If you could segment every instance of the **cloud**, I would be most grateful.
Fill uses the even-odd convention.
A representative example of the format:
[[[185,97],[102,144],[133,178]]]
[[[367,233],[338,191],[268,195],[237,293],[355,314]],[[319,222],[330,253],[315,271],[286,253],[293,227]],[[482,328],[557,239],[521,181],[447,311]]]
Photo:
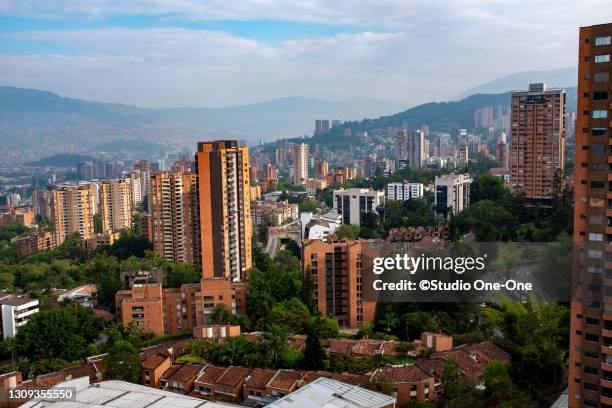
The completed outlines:
[[[36,52],[0,53],[0,83],[47,89],[69,96],[150,106],[215,106],[244,103],[284,96],[307,96],[329,98],[368,96],[397,100],[412,104],[449,98],[465,89],[513,72],[563,67],[577,64],[577,27],[612,20],[612,10],[606,0],[563,1],[542,0],[535,3],[523,0],[449,0],[436,2],[427,0],[338,0],[334,1],[312,0],[289,2],[278,0],[176,0],[133,0],[126,2],[110,0],[0,0],[0,14],[41,17],[58,20],[102,20],[114,16],[144,15],[167,19],[174,27],[131,28],[123,27],[69,30],[14,31],[0,35],[0,44],[35,44]],[[313,34],[282,38],[272,43],[255,39],[247,33],[238,34],[211,29],[195,29],[187,22],[196,20],[209,21],[225,20],[303,22],[351,27],[351,34]],[[46,48],[55,52],[41,52]]]

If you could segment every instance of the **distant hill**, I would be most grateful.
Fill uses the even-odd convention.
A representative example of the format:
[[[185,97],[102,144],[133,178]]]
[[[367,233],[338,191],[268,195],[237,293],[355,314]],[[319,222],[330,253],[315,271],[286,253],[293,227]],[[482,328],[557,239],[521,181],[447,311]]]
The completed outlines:
[[[512,74],[505,76],[466,90],[455,97],[454,100],[460,100],[475,94],[486,94],[501,93],[514,90],[527,89],[530,83],[535,83],[544,82],[550,87],[561,87],[568,88],[577,86],[577,67],[569,67],[559,69],[526,71]]]
[[[146,109],[124,105],[94,102],[62,97],[50,92],[12,87],[0,87],[0,149],[29,151],[41,154],[59,153],[67,150],[84,152],[108,141],[136,141],[143,140],[161,145],[192,146],[199,139],[217,137],[233,137],[246,140],[251,143],[266,140],[310,134],[314,127],[314,121],[319,118],[347,120],[387,114],[403,109],[405,105],[399,103],[375,99],[350,99],[339,101],[305,98],[284,98],[242,106],[213,108]]]
[[[91,161],[95,160],[93,157],[85,155],[75,154],[59,154],[43,158],[37,161],[28,163],[28,165],[35,167],[43,167],[47,166],[54,167],[75,167],[78,163],[86,161]]]
[[[389,127],[400,127],[407,123],[410,129],[418,129],[424,124],[428,124],[431,131],[447,132],[451,133],[463,128],[470,129],[474,127],[474,110],[487,106],[510,105],[511,101],[511,92],[496,94],[480,94],[472,95],[459,101],[426,103],[393,115],[380,117],[375,119],[365,119],[353,122],[346,122],[338,128],[326,135],[317,136],[308,139],[308,143],[335,147],[348,146],[354,143],[354,138],[343,136],[343,130],[347,128],[351,129],[353,136],[362,132],[371,132],[377,129],[385,129]],[[576,87],[566,89],[567,93],[566,110],[570,112],[576,112]]]

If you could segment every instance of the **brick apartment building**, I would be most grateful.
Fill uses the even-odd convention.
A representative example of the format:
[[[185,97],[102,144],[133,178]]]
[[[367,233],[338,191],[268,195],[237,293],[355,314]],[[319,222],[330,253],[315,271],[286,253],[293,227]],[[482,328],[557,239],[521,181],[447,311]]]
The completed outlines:
[[[569,352],[568,406],[572,408],[579,407],[612,407],[612,301],[609,292],[612,269],[610,250],[612,239],[612,216],[611,153],[610,146],[612,107],[612,23],[580,28],[578,74],[578,104],[575,134],[574,207],[574,243],[584,256],[575,257],[574,284],[577,291],[571,305],[570,345]]]
[[[552,199],[556,171],[563,171],[564,165],[565,126],[564,125],[566,92],[562,89],[547,89],[546,84],[529,84],[529,91],[516,91],[512,93],[511,116],[511,155],[510,166],[512,187],[521,188],[527,198],[538,199]]]
[[[367,302],[362,299],[362,256],[363,246],[369,241],[333,240],[304,240],[302,247],[302,266],[303,272],[310,269],[314,282],[314,294],[319,312],[337,320],[342,327],[357,328],[365,322],[373,320],[376,306],[375,302]]]

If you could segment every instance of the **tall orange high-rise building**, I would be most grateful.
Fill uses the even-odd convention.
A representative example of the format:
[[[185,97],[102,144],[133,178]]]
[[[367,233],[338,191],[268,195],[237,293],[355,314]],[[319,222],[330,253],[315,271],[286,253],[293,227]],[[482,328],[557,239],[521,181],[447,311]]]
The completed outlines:
[[[363,245],[367,245],[369,241],[335,240],[304,240],[302,251],[302,263],[303,271],[310,269],[314,283],[314,295],[318,311],[326,316],[336,319],[341,327],[357,328],[365,322],[372,321],[375,314],[376,302],[364,301],[362,297],[362,287],[363,265],[362,259]]]
[[[574,262],[574,284],[577,290],[571,305],[570,348],[568,391],[568,407],[612,407],[612,297],[608,296],[612,283],[612,264],[610,260],[612,236],[612,172],[610,168],[612,157],[609,140],[612,135],[612,81],[612,23],[581,28],[579,44],[578,103],[575,134],[574,243],[579,248],[587,247]]]
[[[565,134],[564,130],[565,100],[566,94],[563,89],[547,89],[545,84],[541,83],[529,84],[529,91],[516,91],[512,93],[511,122],[511,154],[510,158],[511,182],[513,187],[521,189],[527,198],[538,199],[552,199],[555,173],[564,169],[564,156]]]
[[[174,172],[158,172],[151,175],[151,191],[149,195],[149,212],[151,216],[151,237],[155,252],[165,259],[174,262],[197,262],[200,256],[199,241],[199,223],[196,215],[197,209],[197,188],[196,175],[192,173]]]
[[[248,146],[239,146],[236,141],[224,140],[198,143],[198,150],[196,154],[196,172],[198,180],[198,211],[200,223],[200,233],[202,272],[203,279],[224,277],[234,282],[239,282],[245,279],[247,271],[252,268],[251,242],[252,230],[250,208],[250,187]]]

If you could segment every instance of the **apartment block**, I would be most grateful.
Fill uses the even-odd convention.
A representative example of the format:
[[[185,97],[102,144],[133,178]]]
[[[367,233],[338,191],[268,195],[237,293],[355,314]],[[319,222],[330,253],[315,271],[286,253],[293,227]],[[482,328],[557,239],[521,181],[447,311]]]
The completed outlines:
[[[303,272],[310,269],[314,282],[314,289],[316,302],[319,312],[337,320],[340,326],[350,328],[357,328],[365,322],[373,320],[374,316],[376,303],[362,300],[362,281],[363,267],[362,258],[363,246],[369,241],[333,240],[304,240],[302,247],[302,268]]]
[[[423,183],[412,183],[405,181],[401,182],[388,183],[387,187],[387,199],[389,200],[406,201],[410,199],[421,198],[423,195]]]
[[[131,228],[133,212],[133,183],[128,179],[118,179],[114,180],[105,180],[99,183],[99,188],[100,200],[99,205],[102,222],[102,226],[103,232],[115,232]]]
[[[451,213],[456,215],[469,206],[470,200],[470,188],[471,180],[468,174],[457,174],[453,173],[440,176],[436,176],[434,181],[435,189],[435,203],[436,213],[441,216],[449,217]]]
[[[316,162],[315,169],[315,178],[318,179],[325,179],[327,175],[329,172],[329,163],[324,160],[320,160]]]
[[[225,141],[199,142],[196,156],[196,169],[198,189],[198,212],[200,227],[202,274],[203,278],[216,278],[223,277],[235,282],[242,281],[252,266],[251,246],[252,228],[250,209],[250,187],[248,146],[239,146],[236,141],[226,140]]]
[[[270,224],[274,226],[280,226],[285,222],[291,220],[298,219],[299,215],[298,205],[290,203],[286,200],[280,202],[260,201],[254,201],[252,204],[252,209],[251,213],[254,225]]]
[[[53,194],[52,190],[46,189],[38,189],[33,191],[32,196],[32,205],[35,215],[40,216],[41,220],[49,219],[53,218]]]
[[[39,301],[36,299],[32,299],[26,296],[2,293],[0,296],[0,306],[2,322],[2,333],[3,339],[15,336],[19,328],[27,323],[29,317],[39,312]]]
[[[301,143],[299,144],[295,144],[293,148],[293,178],[294,184],[298,185],[303,184],[309,177],[309,148],[307,144]]]
[[[511,177],[511,184],[514,188],[522,190],[527,198],[538,199],[548,199],[552,198],[555,174],[559,171],[563,173],[564,163],[565,128],[564,124],[566,95],[564,89],[548,89],[544,83],[529,84],[529,90],[512,92],[511,131],[511,157],[510,161]]]
[[[31,234],[21,238],[14,239],[13,242],[18,257],[23,257],[37,252],[51,249],[56,247],[57,245],[55,234],[48,231],[40,230],[34,232]]]
[[[342,215],[342,223],[346,224],[361,225],[365,214],[370,213],[374,213],[384,205],[384,192],[366,189],[354,188],[348,189],[333,190],[333,207],[338,213]]]
[[[151,239],[155,252],[165,259],[172,262],[197,262],[200,256],[199,239],[199,223],[197,217],[197,179],[195,174],[176,172],[159,172],[151,175],[149,201],[149,211],[151,218]]]
[[[74,233],[78,233],[82,239],[89,239],[94,233],[94,215],[96,214],[97,198],[97,190],[94,184],[87,184],[78,186],[64,186],[52,191],[53,215],[57,244],[62,244],[67,236]]]
[[[612,64],[610,60],[612,53],[612,23],[580,28],[578,70],[578,104],[575,133],[574,208],[574,242],[576,247],[582,250],[583,257],[575,257],[573,282],[577,294],[572,300],[571,313],[568,379],[568,406],[572,408],[583,407],[612,407],[612,303],[608,295],[612,273],[610,243],[612,239],[612,228],[611,171],[610,166],[612,154],[609,143],[612,132]],[[588,287],[589,280],[603,289],[597,297]]]

